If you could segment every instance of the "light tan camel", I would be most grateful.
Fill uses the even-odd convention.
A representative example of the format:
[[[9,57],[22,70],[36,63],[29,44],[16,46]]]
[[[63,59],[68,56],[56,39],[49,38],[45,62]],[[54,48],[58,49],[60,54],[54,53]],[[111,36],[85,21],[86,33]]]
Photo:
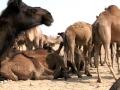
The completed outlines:
[[[78,70],[77,71],[77,66],[76,68],[74,57],[75,47],[77,47],[81,48],[82,45],[85,46],[86,49],[91,49],[88,47],[92,46],[90,45],[91,43],[92,29],[91,25],[87,23],[83,22],[78,22],[74,23],[73,25],[71,25],[66,29],[65,33],[65,37],[64,52],[64,61],[67,68],[67,60],[69,60],[72,64],[76,73],[77,73],[78,77],[81,77]],[[85,58],[86,57],[86,53],[88,52],[82,52],[85,54]]]
[[[93,29],[97,29],[95,30],[93,30],[94,36],[94,40],[92,40],[96,42],[94,42],[95,44],[95,52],[96,52],[95,56],[95,60],[97,60],[98,62],[99,52],[98,54],[100,45],[102,43],[104,47],[105,51],[105,61],[111,72],[115,80],[118,78],[116,77],[112,67],[110,63],[109,56],[110,43],[113,42],[119,42],[120,40],[120,11],[118,7],[114,5],[110,5],[109,7],[105,9],[106,10],[99,14],[99,15],[97,19],[93,25]],[[101,78],[99,72],[99,68],[97,64],[98,80],[98,82],[101,82]]]
[[[85,63],[85,58],[83,54],[81,49],[79,47],[75,47],[74,58],[76,66],[78,71],[85,70],[85,74],[88,76],[92,76],[89,71],[88,64],[89,63]],[[63,47],[64,47],[65,42],[66,44],[65,39],[65,33],[63,32],[61,32],[57,34],[61,36],[63,40],[60,44],[59,47],[56,52],[59,54],[62,48]],[[69,68],[70,67],[72,72],[74,72],[74,69],[72,64],[69,59],[68,61],[67,59],[67,67]],[[81,71],[80,73],[81,77],[82,77]]]
[[[33,49],[33,45],[34,45],[35,49],[38,49],[38,48],[43,48],[43,42],[42,42],[42,30],[40,29],[39,25],[38,26],[34,27],[26,31],[25,33],[25,36],[26,36],[26,45],[29,50],[32,50]],[[32,45],[32,44],[34,44]]]

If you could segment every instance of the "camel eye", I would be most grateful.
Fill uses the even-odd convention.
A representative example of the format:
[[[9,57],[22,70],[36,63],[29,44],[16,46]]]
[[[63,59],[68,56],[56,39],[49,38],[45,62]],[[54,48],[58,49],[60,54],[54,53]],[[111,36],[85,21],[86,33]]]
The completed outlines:
[[[36,13],[38,11],[35,9],[27,9],[27,13],[25,14],[30,15],[32,15]]]
[[[36,13],[38,11],[35,9],[30,9],[31,13]]]
[[[51,13],[49,12],[47,12],[47,15],[51,15]]]

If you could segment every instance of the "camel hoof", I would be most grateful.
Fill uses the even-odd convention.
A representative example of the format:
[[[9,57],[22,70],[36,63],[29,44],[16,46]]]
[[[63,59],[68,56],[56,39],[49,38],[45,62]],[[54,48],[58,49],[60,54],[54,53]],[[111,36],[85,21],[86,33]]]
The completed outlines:
[[[91,74],[87,74],[88,77],[92,77],[92,75]]]
[[[71,78],[72,77],[68,75],[67,78]]]
[[[118,70],[118,74],[120,74],[120,70]]]
[[[67,81],[69,77],[70,78],[72,78],[68,75],[66,76],[64,76],[64,80]]]
[[[97,68],[97,66],[93,67],[96,68]]]
[[[101,79],[98,79],[97,81],[98,83],[102,83]]]
[[[69,79],[65,77],[64,76],[64,80],[67,81]]]
[[[101,64],[101,66],[104,66],[104,64]]]
[[[55,80],[59,78],[55,77],[52,79]]]
[[[82,78],[82,76],[80,75],[78,75],[78,78]]]

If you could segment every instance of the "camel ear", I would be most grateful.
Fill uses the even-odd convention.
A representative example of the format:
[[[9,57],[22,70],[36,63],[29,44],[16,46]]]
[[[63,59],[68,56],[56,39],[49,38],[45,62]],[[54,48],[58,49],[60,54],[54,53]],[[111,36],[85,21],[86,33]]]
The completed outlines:
[[[18,8],[19,9],[22,2],[22,0],[9,0],[7,5],[13,8]]]
[[[99,16],[96,16],[96,20],[98,17]]]
[[[106,10],[107,10],[107,8],[103,9]]]

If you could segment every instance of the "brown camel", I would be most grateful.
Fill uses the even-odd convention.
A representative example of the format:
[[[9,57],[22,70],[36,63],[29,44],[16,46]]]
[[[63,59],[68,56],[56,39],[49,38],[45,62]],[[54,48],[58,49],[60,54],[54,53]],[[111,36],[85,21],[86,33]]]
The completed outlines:
[[[92,35],[92,28],[90,24],[83,22],[78,22],[74,23],[75,24],[69,26],[66,30],[65,32],[65,36],[64,51],[64,61],[67,68],[67,60],[69,60],[72,64],[76,73],[77,73],[78,77],[81,77],[78,70],[77,69],[74,58],[75,57],[74,53],[75,51],[75,47],[80,48],[82,47],[80,46],[84,46],[84,52],[83,52],[85,57],[86,57],[88,56],[86,51],[88,50],[89,51],[92,41],[91,43]],[[89,70],[87,68],[86,73],[89,73],[90,74]],[[89,62],[87,60],[89,59],[85,59],[85,62]]]
[[[67,74],[63,60],[61,56],[60,56],[56,53],[49,53],[45,50],[44,49],[40,49],[40,50],[25,51],[12,56],[10,59],[3,60],[1,63],[0,74],[1,76],[7,79],[14,80],[19,80],[36,79],[53,79],[53,76],[55,80],[56,79],[60,77],[61,79],[61,77],[65,77],[66,80],[68,76]]]
[[[94,40],[92,40],[96,42],[94,42],[95,44],[95,52],[96,52],[95,56],[95,60],[98,61],[100,44],[102,43],[104,47],[105,51],[105,61],[111,72],[115,80],[117,79],[114,72],[112,67],[111,66],[109,58],[109,53],[110,43],[113,42],[120,42],[120,11],[118,7],[114,5],[112,5],[107,8],[101,13],[99,15],[97,19],[93,25],[93,29],[97,28],[95,29],[97,30],[93,30]],[[101,78],[99,72],[99,68],[97,64],[98,80],[98,82],[101,82]]]

